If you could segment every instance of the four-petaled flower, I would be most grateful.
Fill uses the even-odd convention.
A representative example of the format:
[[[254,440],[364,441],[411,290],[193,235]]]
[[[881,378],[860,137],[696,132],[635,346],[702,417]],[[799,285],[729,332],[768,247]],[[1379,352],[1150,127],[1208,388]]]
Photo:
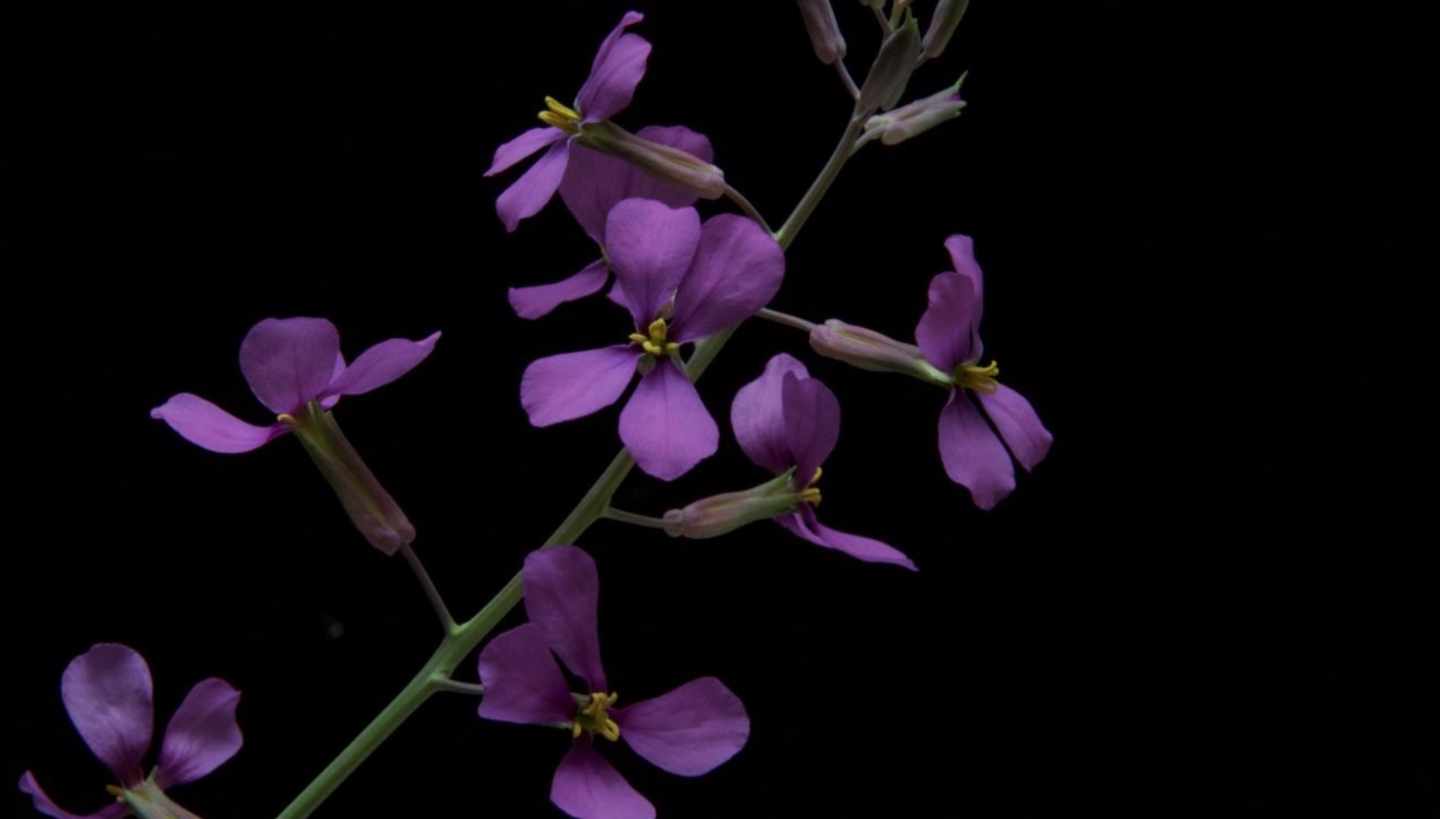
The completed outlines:
[[[62,675],[61,694],[70,719],[93,754],[108,766],[120,784],[106,788],[117,800],[99,811],[82,817],[59,808],[44,794],[30,770],[21,775],[19,789],[31,797],[35,810],[57,819],[113,819],[133,813],[144,818],[195,819],[194,815],[170,800],[164,790],[203,778],[238,752],[243,740],[234,716],[240,693],[222,679],[208,678],[191,688],[167,726],[156,766],[147,777],[142,766],[153,736],[153,689],[150,671],[143,657],[128,646],[103,642],[71,661]]]
[[[609,690],[600,657],[597,625],[598,577],[592,558],[575,546],[556,546],[530,553],[523,566],[524,600],[529,622],[492,639],[479,656],[479,673],[486,692],[478,715],[491,720],[562,727],[569,731],[573,742],[552,778],[551,799],[559,808],[579,819],[653,819],[656,810],[593,747],[598,737],[611,741],[623,739],[636,753],[663,770],[683,776],[701,776],[734,756],[748,740],[749,720],[741,701],[715,677],[697,678],[659,697],[618,708],[617,694]],[[555,655],[587,688],[583,693],[572,693]]]

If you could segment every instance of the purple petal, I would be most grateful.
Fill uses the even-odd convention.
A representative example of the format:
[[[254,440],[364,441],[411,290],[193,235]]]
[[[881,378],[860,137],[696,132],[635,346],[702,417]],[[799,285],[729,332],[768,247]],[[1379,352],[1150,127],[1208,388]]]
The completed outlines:
[[[633,198],[655,199],[673,207],[693,205],[697,198],[696,191],[670,183],[626,160],[578,145],[572,152],[569,165],[559,191],[563,201],[588,235],[598,243],[603,243],[606,220],[610,209],[623,199]],[[650,126],[638,131],[638,137],[685,151],[708,163],[713,160],[713,151],[708,138],[682,126]]]
[[[155,777],[160,788],[194,781],[210,773],[238,752],[243,740],[235,715],[241,693],[220,678],[209,678],[194,685],[167,725]]]
[[[612,208],[607,219],[604,244],[614,272],[637,326],[642,330],[659,315],[690,267],[701,240],[701,228],[698,213],[692,208],[672,208],[658,201],[632,198],[621,201]]]
[[[584,741],[575,743],[560,763],[553,778],[550,796],[556,806],[577,819],[654,819],[656,814],[653,805],[633,788],[589,743]]]
[[[641,354],[628,344],[546,357],[532,362],[522,374],[521,401],[533,426],[542,427],[588,415],[617,401],[634,376],[636,366]]]
[[[1016,391],[999,383],[994,393],[977,393],[981,405],[1015,458],[1027,471],[1032,469],[1045,458],[1053,441],[1053,436],[1044,426],[1030,403]]]
[[[347,365],[344,357],[342,353],[337,352],[336,362],[332,371],[330,380],[331,384],[342,374]],[[341,396],[338,394],[330,394],[320,399],[319,403],[322,408],[327,410],[331,409],[339,403]]]
[[[488,177],[502,172],[535,153],[541,149],[567,138],[566,133],[558,128],[546,126],[531,129],[497,148],[491,167],[483,174]]]
[[[775,518],[776,522],[794,534],[814,544],[839,551],[866,562],[885,563],[902,566],[913,571],[918,569],[907,556],[890,546],[877,540],[832,529],[819,522],[812,507],[806,505],[794,513]]]
[[[253,425],[236,418],[212,403],[193,394],[183,393],[171,397],[166,403],[151,410],[149,417],[164,421],[183,438],[210,451],[225,454],[239,453],[253,450],[286,433],[288,428],[279,423],[266,427]]]
[[[108,766],[124,786],[132,785],[142,779],[141,763],[151,741],[153,717],[152,682],[150,672],[144,658],[128,646],[112,643],[99,643],[70,662],[62,676],[61,692],[66,709],[77,730],[95,755]]]
[[[570,144],[567,140],[553,145],[518,179],[497,198],[496,211],[508,232],[513,232],[521,221],[539,212],[550,200],[558,188],[568,161]]]
[[[946,472],[952,480],[968,488],[977,506],[989,510],[1013,490],[1015,485],[1014,472],[1010,456],[999,439],[986,423],[980,412],[963,392],[952,391],[950,398],[939,417],[939,450]]]
[[[587,682],[592,692],[606,692],[606,680],[600,657],[597,624],[598,598],[598,575],[594,561],[585,551],[573,546],[554,546],[532,552],[525,559],[523,571],[525,607],[529,621],[540,628],[548,645],[569,669]]]
[[[953,270],[960,275],[970,280],[977,295],[977,304],[983,303],[983,274],[974,255],[972,238],[961,233],[948,237],[944,244],[952,262]],[[980,306],[977,306],[977,312],[975,323],[978,327],[980,316]]]
[[[840,406],[834,394],[820,381],[791,373],[783,378],[784,427],[791,457],[797,468],[794,479],[795,483],[802,487],[812,481],[823,462],[833,450],[838,440],[840,425]]]
[[[478,711],[480,717],[498,721],[532,724],[568,723],[576,715],[576,705],[564,676],[549,648],[539,627],[532,623],[527,623],[491,639],[482,651],[478,662],[480,679],[487,690]]]
[[[620,437],[640,468],[647,473],[662,480],[672,480],[684,474],[718,449],[718,428],[703,404],[697,391],[686,375],[669,360],[659,360],[654,369],[642,379],[620,416]]]
[[[421,340],[390,339],[370,347],[343,370],[331,383],[327,392],[339,395],[359,395],[390,383],[407,373],[430,355],[441,333],[436,332]]]
[[[608,268],[603,258],[591,263],[579,272],[563,280],[549,284],[519,288],[511,288],[508,292],[509,302],[518,316],[528,319],[537,319],[547,314],[560,304],[579,299],[599,291],[604,285],[608,277]],[[572,166],[576,157],[572,155]]]
[[[983,352],[978,333],[981,306],[979,293],[969,278],[955,272],[937,274],[930,282],[928,295],[929,305],[916,327],[917,342],[927,360],[941,370],[949,372],[962,362],[976,361]]]
[[[738,697],[716,678],[707,677],[691,681],[661,696],[612,712],[621,729],[621,737],[641,756],[663,770],[682,776],[698,776],[708,772],[732,757],[746,744],[750,730],[750,723],[744,707]]]
[[[114,802],[92,814],[75,814],[58,807],[43,791],[31,771],[25,771],[18,783],[19,790],[31,797],[34,809],[39,812],[55,819],[112,819],[126,815],[128,809],[123,803]]]
[[[629,11],[602,43],[593,62],[590,73],[577,95],[576,104],[586,124],[609,119],[629,105],[636,87],[644,75],[651,44],[640,36],[624,33],[627,28],[644,20],[642,13]]]
[[[767,304],[779,289],[785,270],[783,251],[771,236],[752,219],[731,214],[721,214],[705,222],[695,260],[680,286],[676,297],[674,341],[694,340],[739,323]]]
[[[780,353],[771,358],[758,378],[739,389],[732,404],[730,418],[735,435],[742,449],[755,464],[778,475],[794,465],[785,421],[783,385],[787,374],[808,379],[808,372],[802,363],[788,354]]]
[[[339,352],[339,333],[329,321],[317,318],[268,319],[258,322],[247,334],[240,347],[240,364],[242,372],[252,391],[263,404],[277,414],[298,412],[307,402],[321,397],[330,382]]]

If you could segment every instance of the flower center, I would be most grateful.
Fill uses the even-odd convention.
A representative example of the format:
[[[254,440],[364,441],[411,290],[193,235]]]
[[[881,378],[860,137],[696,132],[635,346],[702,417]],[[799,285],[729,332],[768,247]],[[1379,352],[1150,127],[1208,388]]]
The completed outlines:
[[[576,695],[579,706],[576,716],[571,724],[572,736],[577,739],[584,733],[601,736],[612,741],[618,740],[620,733],[619,725],[607,714],[608,709],[614,705],[618,699],[618,693],[591,693],[586,699]]]
[[[629,335],[629,340],[633,343],[639,344],[646,353],[652,356],[658,357],[678,351],[679,343],[667,341],[668,328],[665,319],[659,317],[648,326],[648,335],[637,332]]]
[[[546,96],[545,101],[548,110],[543,111],[538,114],[538,118],[544,123],[572,135],[577,134],[580,129],[581,115],[575,110],[565,105],[552,97]]]
[[[997,378],[999,371],[998,364],[993,360],[989,365],[982,367],[972,364],[962,364],[957,367],[954,373],[954,381],[957,388],[968,389],[988,394],[995,392],[998,387]]]
[[[820,489],[816,485],[820,479],[824,470],[818,466],[813,477],[799,495],[801,501],[819,507],[822,498]]]

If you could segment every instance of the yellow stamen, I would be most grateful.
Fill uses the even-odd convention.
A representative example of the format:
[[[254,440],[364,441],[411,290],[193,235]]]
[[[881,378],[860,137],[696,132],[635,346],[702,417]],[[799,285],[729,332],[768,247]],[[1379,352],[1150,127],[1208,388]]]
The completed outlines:
[[[989,394],[995,392],[999,386],[996,380],[999,372],[998,363],[992,360],[989,365],[982,367],[972,364],[963,364],[956,368],[954,378],[957,387]]]
[[[125,791],[121,787],[114,785],[106,785],[105,787],[106,791],[118,800],[123,800]]]
[[[652,356],[659,357],[668,355],[678,350],[680,344],[667,341],[668,328],[665,319],[659,318],[652,322],[647,329],[648,335],[636,332],[629,335],[629,340],[633,343],[639,344],[646,353]]]
[[[822,497],[820,489],[812,486],[801,491],[800,498],[802,502],[806,502],[818,507],[820,505]]]
[[[545,101],[546,105],[549,110],[566,118],[574,120],[578,120],[581,118],[579,113],[575,110],[567,106],[550,96],[546,96]]]
[[[617,723],[608,716],[607,709],[615,705],[618,699],[618,694],[591,693],[588,701],[580,707],[575,719],[571,724],[572,737],[578,739],[584,731],[599,735],[611,741],[618,741],[620,734],[620,729]]]
[[[282,413],[277,416],[277,421],[285,426],[293,428],[297,423],[295,418],[290,413]]]
[[[545,101],[548,110],[539,113],[538,118],[544,123],[573,135],[579,132],[581,116],[577,111],[561,103],[553,97],[546,96]]]

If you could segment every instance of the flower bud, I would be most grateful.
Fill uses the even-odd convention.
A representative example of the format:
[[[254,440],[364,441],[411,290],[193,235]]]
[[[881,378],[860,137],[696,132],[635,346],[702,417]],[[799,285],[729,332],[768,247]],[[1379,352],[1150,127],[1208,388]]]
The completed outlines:
[[[873,63],[862,87],[858,105],[859,111],[867,114],[879,109],[888,110],[895,106],[904,92],[909,79],[921,58],[923,50],[917,22],[912,15],[907,14],[905,22],[888,35]]]
[[[636,136],[608,121],[584,125],[576,139],[582,144],[592,149],[621,157],[656,177],[693,191],[702,198],[717,199],[725,194],[724,172],[716,166],[704,161],[685,151]]]
[[[969,0],[939,0],[923,39],[924,51],[927,59],[934,59],[941,56],[954,34],[969,5]]]
[[[728,533],[750,523],[770,519],[794,510],[802,501],[802,495],[793,487],[791,470],[766,483],[744,491],[720,494],[696,501],[680,509],[671,509],[664,514],[665,530],[670,536],[697,539],[713,538]]]
[[[964,75],[955,84],[933,95],[906,104],[887,113],[873,116],[866,122],[864,139],[868,141],[879,138],[885,145],[894,145],[914,137],[944,122],[959,116],[966,104],[960,97],[959,90],[964,80]]]
[[[917,346],[901,342],[872,330],[832,319],[814,327],[809,336],[812,348],[820,355],[847,363],[858,368],[873,371],[902,373],[947,388],[953,386],[953,379],[926,361]]]
[[[839,27],[830,0],[796,0],[817,58],[823,63],[829,65],[846,55],[846,44]]]

